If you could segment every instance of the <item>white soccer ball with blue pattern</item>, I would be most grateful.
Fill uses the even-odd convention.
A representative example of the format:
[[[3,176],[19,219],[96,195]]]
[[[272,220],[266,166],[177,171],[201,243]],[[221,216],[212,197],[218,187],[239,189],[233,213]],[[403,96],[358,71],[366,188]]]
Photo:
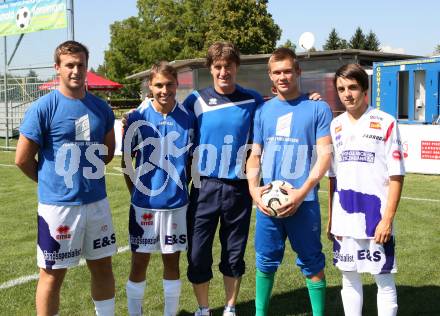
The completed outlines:
[[[283,205],[289,202],[288,192],[284,189],[280,187],[282,186],[290,188],[294,188],[291,184],[285,181],[280,180],[276,180],[269,183],[270,187],[262,195],[262,200],[265,206],[269,208],[271,212],[271,216],[278,216],[278,209]]]
[[[16,18],[16,24],[19,29],[24,29],[28,27],[30,23],[31,17],[31,11],[26,7],[22,7],[17,11]]]

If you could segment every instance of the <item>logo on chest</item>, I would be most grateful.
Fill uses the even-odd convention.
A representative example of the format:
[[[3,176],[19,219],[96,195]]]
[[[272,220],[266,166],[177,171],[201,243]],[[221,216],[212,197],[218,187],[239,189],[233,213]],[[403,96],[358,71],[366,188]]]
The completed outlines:
[[[75,120],[75,141],[90,141],[90,125],[89,118],[88,114],[85,115]]]
[[[370,139],[374,141],[381,142],[385,141],[385,137],[379,135],[369,134],[365,134],[364,133],[363,138]]]
[[[372,121],[371,120],[369,127],[372,129],[379,129],[380,131],[381,127],[381,123],[380,122]]]
[[[293,113],[288,113],[278,118],[276,126],[276,136],[290,137],[291,131],[291,126],[293,115]]]

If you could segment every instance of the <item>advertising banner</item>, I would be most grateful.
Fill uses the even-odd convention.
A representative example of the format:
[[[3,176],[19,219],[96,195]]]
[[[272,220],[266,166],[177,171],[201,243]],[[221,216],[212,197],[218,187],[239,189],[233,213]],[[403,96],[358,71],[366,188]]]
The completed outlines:
[[[24,33],[29,33],[44,30],[58,29],[67,27],[66,7],[66,0],[20,0],[18,1],[9,1],[4,3],[0,3],[0,36],[16,35]]]
[[[422,125],[400,124],[399,127],[401,134],[405,165],[406,171],[410,173],[433,174],[440,174],[440,125]]]

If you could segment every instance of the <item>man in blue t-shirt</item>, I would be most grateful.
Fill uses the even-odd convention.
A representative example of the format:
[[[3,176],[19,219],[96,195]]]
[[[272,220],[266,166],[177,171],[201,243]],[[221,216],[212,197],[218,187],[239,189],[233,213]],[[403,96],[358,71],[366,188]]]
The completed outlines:
[[[235,315],[235,305],[238,294],[241,278],[245,271],[244,255],[248,236],[252,204],[244,172],[244,166],[253,116],[257,105],[263,103],[263,99],[257,92],[243,88],[236,84],[236,77],[240,59],[239,51],[231,42],[216,42],[208,48],[207,64],[213,79],[213,87],[195,91],[186,98],[184,105],[187,109],[195,114],[197,121],[196,146],[192,168],[193,185],[191,189],[188,213],[188,278],[192,284],[199,308],[194,315],[209,315],[208,293],[210,280],[213,276],[212,269],[212,248],[217,226],[220,222],[219,235],[222,249],[219,267],[223,276],[225,291],[225,307],[223,315],[231,316]]]
[[[85,91],[85,85],[89,52],[85,46],[75,41],[66,41],[58,46],[55,51],[55,68],[59,78],[59,88],[40,98],[29,108],[20,127],[20,133],[16,153],[16,165],[30,178],[38,183],[38,233],[37,260],[40,272],[36,295],[36,307],[38,315],[57,315],[59,311],[60,291],[67,269],[78,264],[81,256],[85,257],[91,274],[91,293],[95,305],[96,315],[113,315],[115,287],[111,261],[111,257],[116,251],[116,243],[109,205],[106,195],[104,172],[105,165],[112,160],[115,146],[114,127],[114,116],[110,107],[102,100]]]
[[[132,254],[130,274],[126,286],[129,316],[142,315],[143,301],[146,285],[146,273],[152,252],[161,252],[164,269],[163,275],[164,315],[173,316],[177,315],[181,286],[179,263],[180,252],[187,249],[187,234],[186,217],[188,202],[187,169],[193,141],[195,117],[175,100],[178,82],[176,70],[166,62],[155,63],[151,68],[148,85],[153,98],[145,100],[136,110],[129,113],[124,129],[122,166],[127,187],[131,194],[131,202],[129,214],[129,237]],[[136,170],[131,169],[133,157]]]
[[[283,258],[286,238],[289,238],[292,248],[298,255],[296,262],[305,276],[314,315],[324,315],[325,285],[324,270],[325,260],[320,239],[320,212],[317,191],[317,185],[329,167],[331,156],[331,140],[329,127],[332,117],[329,106],[324,101],[312,101],[305,95],[300,92],[297,81],[300,74],[300,69],[294,52],[286,48],[278,48],[269,59],[269,75],[278,96],[265,103],[256,110],[253,127],[252,148],[246,167],[250,193],[257,206],[255,239],[256,259],[256,316],[267,315],[275,273]],[[274,217],[271,211],[262,201],[262,195],[269,187],[269,183],[275,180],[284,180],[294,187],[283,186],[289,197],[289,202],[277,209],[278,216]],[[260,173],[263,185],[260,187]]]

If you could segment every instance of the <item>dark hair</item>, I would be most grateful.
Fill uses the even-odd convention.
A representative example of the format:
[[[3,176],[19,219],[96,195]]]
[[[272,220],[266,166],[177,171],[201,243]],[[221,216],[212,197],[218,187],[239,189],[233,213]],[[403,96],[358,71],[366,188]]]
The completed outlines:
[[[57,46],[54,53],[54,61],[58,66],[60,63],[60,57],[61,55],[72,54],[77,54],[82,52],[85,54],[86,58],[86,62],[88,63],[89,56],[89,52],[87,48],[87,47],[80,43],[75,41],[70,40],[64,42]]]
[[[239,50],[235,45],[230,42],[216,42],[208,48],[206,60],[206,66],[209,68],[216,61],[221,60],[225,60],[229,62],[234,62],[238,67],[240,64],[240,54]]]
[[[154,63],[151,67],[149,79],[149,83],[151,83],[153,79],[157,74],[161,74],[171,76],[176,80],[176,83],[178,81],[178,77],[176,69],[166,61],[161,61]]]
[[[360,65],[356,64],[346,64],[338,69],[335,74],[334,79],[334,85],[336,88],[336,83],[338,78],[345,78],[347,79],[354,80],[361,86],[362,90],[363,91],[367,91],[369,87],[368,75],[365,71]]]
[[[299,64],[297,58],[297,57],[294,51],[288,48],[284,47],[280,47],[275,50],[271,55],[268,61],[268,69],[270,72],[270,63],[276,61],[282,61],[288,59],[292,60],[294,64],[295,69],[299,69]]]

